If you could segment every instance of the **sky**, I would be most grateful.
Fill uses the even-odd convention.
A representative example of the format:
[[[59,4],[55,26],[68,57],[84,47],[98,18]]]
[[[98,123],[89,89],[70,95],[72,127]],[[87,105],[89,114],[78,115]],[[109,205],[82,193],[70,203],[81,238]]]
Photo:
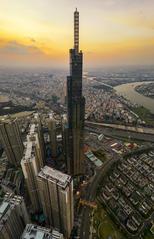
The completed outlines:
[[[0,0],[0,66],[32,66],[63,67],[67,67],[69,63],[69,49],[73,47],[73,12],[77,6],[80,13],[80,47],[84,54],[84,65],[87,67],[95,67],[127,65],[153,65],[154,59],[154,0]]]

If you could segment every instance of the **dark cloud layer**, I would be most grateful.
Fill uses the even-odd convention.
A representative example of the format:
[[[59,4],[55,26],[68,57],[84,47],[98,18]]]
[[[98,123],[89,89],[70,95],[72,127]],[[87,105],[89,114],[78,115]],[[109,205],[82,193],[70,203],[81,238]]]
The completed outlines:
[[[3,46],[5,47],[0,48],[0,53],[5,54],[13,54],[22,55],[37,54],[43,54],[40,49],[34,46],[30,45],[26,46],[28,45],[25,45],[18,43],[15,41],[11,41],[6,44],[8,45]]]

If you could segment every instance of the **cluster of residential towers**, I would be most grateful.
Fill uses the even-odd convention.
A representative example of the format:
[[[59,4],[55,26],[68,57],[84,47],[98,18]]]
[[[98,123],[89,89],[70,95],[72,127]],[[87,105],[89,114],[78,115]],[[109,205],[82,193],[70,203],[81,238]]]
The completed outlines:
[[[67,172],[64,173],[52,167],[46,165],[46,159],[43,134],[41,121],[38,114],[35,117],[35,121],[30,124],[26,140],[23,145],[17,120],[8,120],[0,123],[0,137],[6,152],[9,163],[16,168],[21,166],[24,177],[30,205],[29,209],[31,213],[38,213],[42,211],[44,215],[46,224],[49,229],[44,228],[29,224],[30,221],[24,201],[22,197],[6,194],[5,198],[0,205],[0,232],[2,236],[2,239],[23,238],[29,238],[28,235],[33,232],[34,235],[41,233],[49,237],[43,237],[46,238],[69,238],[73,227],[74,217],[73,184],[73,179],[80,176],[84,173],[83,160],[83,137],[85,104],[85,100],[82,94],[82,60],[83,56],[81,51],[79,51],[79,13],[76,8],[74,15],[74,48],[70,50],[70,76],[67,77],[67,118],[63,126],[64,144],[64,149],[66,161],[66,166]],[[47,122],[53,156],[56,157],[56,133],[55,135],[56,124],[51,114],[49,116]],[[13,226],[14,223],[21,229],[17,230]],[[26,225],[26,228],[21,238],[21,235]],[[57,237],[53,235],[58,235]]]

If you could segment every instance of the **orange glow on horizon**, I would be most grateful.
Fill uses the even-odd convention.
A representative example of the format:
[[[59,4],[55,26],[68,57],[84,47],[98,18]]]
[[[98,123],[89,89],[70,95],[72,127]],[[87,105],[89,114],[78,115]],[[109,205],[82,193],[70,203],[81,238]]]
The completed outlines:
[[[103,63],[114,64],[121,63],[125,60],[128,64],[132,62],[135,64],[141,63],[141,57],[144,63],[150,64],[154,57],[154,37],[154,19],[152,9],[154,5],[150,0],[146,1],[142,0],[139,5],[137,3],[131,4],[126,0],[125,3],[121,0],[121,5],[116,6],[116,0],[110,1],[104,0],[104,3],[97,3],[93,0],[90,0],[88,9],[86,3],[78,3],[80,11],[80,47],[84,53],[87,62]],[[37,62],[41,62],[45,64],[50,61],[61,62],[65,64],[68,60],[68,50],[73,47],[73,13],[75,0],[71,1],[63,0],[52,1],[44,0],[44,2],[37,0],[37,5],[35,0],[24,0],[21,2],[17,0],[13,4],[6,0],[2,1],[1,5],[0,28],[0,60],[3,59],[10,63],[14,61]]]

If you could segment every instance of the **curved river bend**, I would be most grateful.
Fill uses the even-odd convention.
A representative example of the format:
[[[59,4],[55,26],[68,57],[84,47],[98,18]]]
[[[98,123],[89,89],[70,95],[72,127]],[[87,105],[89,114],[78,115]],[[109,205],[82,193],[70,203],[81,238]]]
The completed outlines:
[[[135,103],[139,105],[143,106],[148,109],[154,114],[154,99],[147,97],[144,96],[135,91],[135,87],[144,83],[151,83],[151,81],[147,82],[140,82],[130,83],[119,85],[113,88],[116,90],[117,94],[121,95],[128,99],[130,102]]]

